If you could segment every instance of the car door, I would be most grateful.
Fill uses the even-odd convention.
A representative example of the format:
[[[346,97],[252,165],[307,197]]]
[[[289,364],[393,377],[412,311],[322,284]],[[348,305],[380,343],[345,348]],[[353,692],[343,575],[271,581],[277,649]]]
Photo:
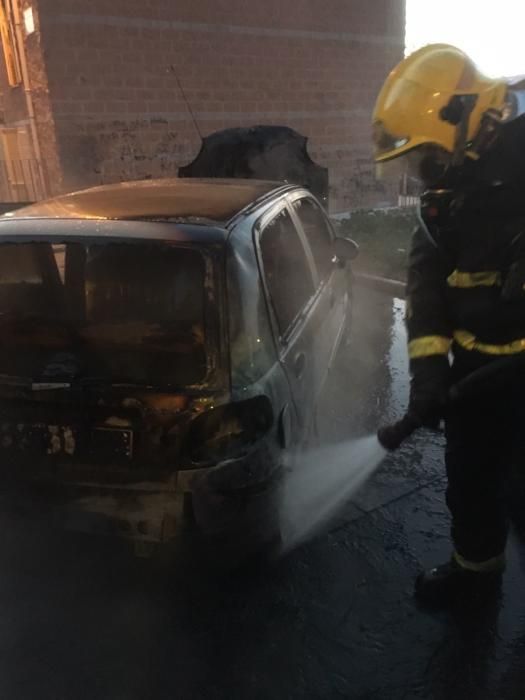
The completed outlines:
[[[334,252],[334,243],[335,237],[326,213],[312,196],[298,193],[290,197],[293,215],[302,230],[307,241],[316,267],[318,286],[316,306],[320,324],[320,331],[315,338],[315,355],[318,365],[316,374],[322,383],[334,361],[346,320],[346,315],[349,311],[349,295],[348,272],[336,258]],[[318,387],[318,395],[322,389],[322,385]]]
[[[299,440],[305,438],[309,430],[314,412],[316,389],[319,381],[316,375],[318,364],[315,357],[314,340],[320,323],[314,312],[317,284],[315,266],[302,232],[295,224],[292,213],[285,200],[261,221],[256,230],[256,244],[280,361],[284,367],[291,391],[295,410],[295,433]]]

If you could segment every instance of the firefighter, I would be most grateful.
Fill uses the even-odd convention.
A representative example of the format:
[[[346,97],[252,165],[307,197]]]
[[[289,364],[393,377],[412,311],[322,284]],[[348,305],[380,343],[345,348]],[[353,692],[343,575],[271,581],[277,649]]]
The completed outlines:
[[[508,529],[505,496],[511,462],[523,427],[522,390],[517,381],[497,382],[482,395],[454,403],[448,401],[449,387],[476,370],[503,357],[525,355],[525,101],[525,81],[490,80],[481,74],[469,57],[453,46],[441,44],[424,47],[403,60],[388,76],[377,99],[373,117],[375,160],[380,163],[403,157],[408,173],[416,175],[423,185],[418,226],[413,236],[409,260],[406,313],[411,380],[408,414],[422,426],[437,427],[444,418],[446,442],[445,459],[448,482],[446,499],[452,518],[453,553],[448,561],[418,575],[415,595],[428,603],[448,602],[466,594],[476,597],[498,588],[505,565],[505,549]]]

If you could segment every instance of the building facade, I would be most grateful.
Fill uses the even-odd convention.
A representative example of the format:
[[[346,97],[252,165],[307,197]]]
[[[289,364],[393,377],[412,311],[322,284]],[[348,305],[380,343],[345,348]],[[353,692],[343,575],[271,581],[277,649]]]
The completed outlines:
[[[0,78],[3,114],[1,148],[2,178],[13,182],[18,198],[35,198],[95,184],[147,177],[173,176],[199,153],[202,137],[230,127],[268,124],[290,127],[308,138],[308,151],[313,160],[329,169],[331,209],[335,212],[383,202],[392,196],[375,177],[371,159],[370,114],[379,88],[387,73],[403,56],[405,19],[404,0],[269,0],[71,0],[0,0],[0,25],[4,56]]]

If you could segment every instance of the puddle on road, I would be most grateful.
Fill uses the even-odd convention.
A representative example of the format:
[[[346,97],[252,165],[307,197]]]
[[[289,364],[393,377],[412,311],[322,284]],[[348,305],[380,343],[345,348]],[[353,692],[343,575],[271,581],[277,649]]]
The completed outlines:
[[[392,303],[392,322],[390,334],[390,346],[387,358],[387,363],[391,379],[390,390],[385,412],[387,421],[399,420],[403,415],[408,404],[409,386],[409,365],[407,351],[407,335],[404,321],[406,304],[403,299],[393,298]]]

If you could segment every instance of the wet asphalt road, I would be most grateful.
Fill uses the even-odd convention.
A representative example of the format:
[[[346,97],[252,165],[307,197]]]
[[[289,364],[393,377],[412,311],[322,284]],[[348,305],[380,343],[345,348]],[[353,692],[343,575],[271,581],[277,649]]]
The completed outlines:
[[[4,535],[0,548],[0,698],[7,700],[39,700],[262,699],[337,698],[395,700],[417,698],[425,699],[522,700],[525,696],[525,549],[514,533],[509,548],[509,563],[501,598],[483,609],[470,608],[438,613],[419,610],[412,599],[413,578],[421,567],[448,557],[449,549],[440,435],[419,434],[395,456],[391,456],[322,534],[270,568],[239,572],[213,571],[186,555],[170,566],[134,560],[123,550],[74,536],[59,541],[31,524],[14,523],[0,512]],[[380,422],[401,416],[408,390],[401,303],[367,290],[357,294],[354,346],[346,352],[329,381],[320,421],[323,439],[328,442],[374,431]]]

